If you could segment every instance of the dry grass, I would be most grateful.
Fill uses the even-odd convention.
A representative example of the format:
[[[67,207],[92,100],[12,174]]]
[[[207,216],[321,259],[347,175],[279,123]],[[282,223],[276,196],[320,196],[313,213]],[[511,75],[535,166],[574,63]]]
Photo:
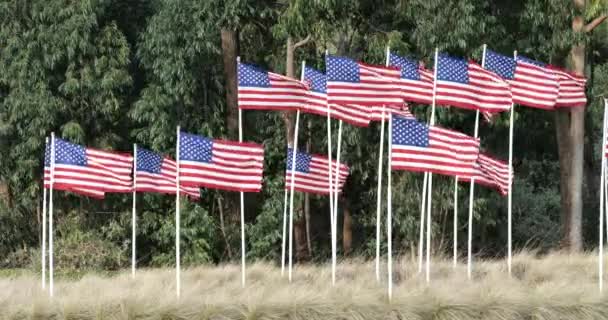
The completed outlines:
[[[299,266],[294,269],[294,281],[290,285],[286,278],[281,278],[280,269],[270,264],[260,263],[249,266],[247,288],[243,290],[240,285],[240,268],[235,265],[198,267],[183,271],[181,300],[175,297],[175,275],[173,269],[155,270],[141,270],[133,280],[128,272],[107,278],[91,275],[76,281],[57,281],[55,299],[50,299],[40,288],[40,278],[24,275],[0,280],[0,319],[291,319],[314,320],[351,319],[551,319],[608,319],[608,300],[599,294],[597,284],[597,259],[594,253],[575,255],[557,254],[536,258],[527,252],[514,257],[514,278],[507,277],[505,261],[477,262],[474,266],[474,280],[467,281],[465,265],[459,265],[454,271],[450,261],[435,261],[430,285],[426,284],[423,276],[417,274],[417,266],[412,259],[401,259],[395,266],[395,283],[393,299],[389,303],[386,293],[386,274],[381,284],[376,283],[373,262],[345,261],[338,265],[338,284],[332,288],[330,266]]]

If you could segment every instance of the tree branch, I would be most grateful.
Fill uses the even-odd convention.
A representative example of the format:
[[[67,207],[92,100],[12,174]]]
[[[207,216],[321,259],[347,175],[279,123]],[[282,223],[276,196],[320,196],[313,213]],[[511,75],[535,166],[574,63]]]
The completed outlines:
[[[310,34],[306,36],[307,37],[303,39],[294,44],[293,48],[295,51],[295,49],[304,45],[308,43],[311,39],[311,35]]]
[[[598,17],[597,17],[590,22],[584,26],[584,32],[586,32],[587,33],[592,31],[598,26],[605,20],[608,18],[608,15],[605,15],[605,14]]]

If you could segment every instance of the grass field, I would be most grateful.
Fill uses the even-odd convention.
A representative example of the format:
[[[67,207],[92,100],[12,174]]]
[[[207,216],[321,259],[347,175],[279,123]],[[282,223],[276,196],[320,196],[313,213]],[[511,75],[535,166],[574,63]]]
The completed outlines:
[[[599,294],[597,283],[597,257],[595,253],[575,255],[553,254],[538,258],[526,252],[514,257],[512,278],[507,277],[505,261],[476,261],[472,282],[467,280],[465,264],[453,269],[450,260],[433,261],[431,283],[427,285],[423,275],[418,275],[416,262],[410,259],[402,259],[395,263],[395,283],[392,301],[387,301],[385,273],[381,284],[376,282],[373,262],[343,261],[338,266],[338,284],[332,288],[329,265],[296,266],[292,283],[281,277],[280,269],[270,264],[259,263],[248,266],[248,286],[243,290],[240,284],[240,269],[238,265],[206,266],[184,270],[182,274],[182,296],[178,300],[175,295],[175,274],[173,269],[140,270],[133,280],[129,272],[107,277],[88,275],[78,280],[57,280],[55,298],[51,299],[41,289],[39,276],[22,272],[0,279],[0,319],[299,319],[306,320],[359,319],[518,319],[608,319],[608,298]]]

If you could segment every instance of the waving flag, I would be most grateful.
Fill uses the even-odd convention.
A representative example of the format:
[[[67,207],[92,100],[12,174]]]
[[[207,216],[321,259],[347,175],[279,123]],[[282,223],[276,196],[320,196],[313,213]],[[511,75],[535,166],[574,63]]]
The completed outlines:
[[[400,76],[400,71],[393,67],[376,66],[364,64],[345,57],[327,55],[326,58],[327,80],[327,88],[328,102],[331,104],[346,105],[379,106],[383,105],[400,107],[403,103],[400,90],[395,82]]]
[[[475,166],[473,173],[465,173],[459,176],[459,181],[470,182],[473,177],[475,179],[475,183],[498,190],[503,197],[509,193],[509,168],[508,163],[494,158],[486,154],[480,153]]]
[[[485,68],[497,74],[507,81],[510,85],[513,98],[513,102],[525,106],[536,108],[551,110],[555,107],[559,93],[559,85],[557,77],[554,72],[547,68],[541,63],[518,55],[517,60],[494,52],[486,49]]]
[[[403,100],[409,102],[414,102],[426,104],[432,104],[433,92],[433,72],[428,70],[427,70],[416,61],[391,53],[389,54],[389,64],[400,69],[400,78],[397,83],[402,95]]]
[[[132,181],[131,176],[133,159],[131,155],[98,150],[89,148],[68,142],[64,140],[55,138],[55,149],[54,188],[62,190],[66,190],[93,196],[93,192],[105,192],[124,193],[132,191]]]
[[[60,186],[61,187],[54,186],[54,189],[59,189],[69,191],[94,198],[103,199],[105,195],[103,191],[95,189],[87,188],[74,187]],[[51,179],[51,145],[48,141],[45,148],[44,167],[44,176],[43,174],[44,188],[50,189]]]
[[[554,66],[548,66],[548,68],[554,72],[558,79],[559,85],[559,92],[555,107],[578,107],[585,106],[587,103],[586,93],[585,92],[586,78],[569,72]]]
[[[327,157],[320,155],[315,155],[297,151],[294,178],[294,190],[304,192],[319,194],[328,194],[329,188],[329,163]],[[291,186],[292,162],[293,158],[293,148],[288,148],[287,165],[285,176],[285,188],[290,190]],[[339,183],[338,192],[342,192],[343,187],[349,173],[349,167],[341,162],[339,165]],[[338,165],[336,161],[332,161],[332,183],[334,193],[336,189],[335,182],[335,177],[338,169]]]
[[[304,72],[304,79],[308,82],[310,89],[307,107],[302,111],[327,117],[327,107],[328,103],[327,94],[327,78],[325,74],[310,67],[305,67]],[[341,105],[331,104],[329,107],[331,117],[347,122],[356,126],[368,126],[370,121],[369,107],[357,105]]]
[[[503,80],[497,75],[482,68],[474,62],[468,62],[464,59],[456,58],[441,54],[438,56],[437,67],[436,104],[450,105],[461,108],[477,110],[484,112],[502,112],[510,109],[512,104],[512,99],[509,84]]]
[[[454,176],[458,176],[466,172],[472,173],[479,153],[479,140],[458,132],[433,126],[427,126],[414,119],[397,116],[393,118],[391,152],[392,170],[422,171]]]
[[[182,132],[179,138],[180,163],[179,168],[180,182],[183,186],[204,187],[234,191],[257,192],[261,191],[264,155],[264,150],[262,145],[213,139]]]
[[[308,89],[305,83],[298,80],[270,72],[253,65],[238,63],[238,104],[240,109],[277,110],[294,110],[306,107]]]
[[[168,194],[176,194],[176,184],[177,166],[175,161],[156,153],[138,146],[136,156],[135,181],[135,190],[141,192],[154,192]],[[198,187],[180,186],[180,192],[193,198],[200,198],[200,193]]]

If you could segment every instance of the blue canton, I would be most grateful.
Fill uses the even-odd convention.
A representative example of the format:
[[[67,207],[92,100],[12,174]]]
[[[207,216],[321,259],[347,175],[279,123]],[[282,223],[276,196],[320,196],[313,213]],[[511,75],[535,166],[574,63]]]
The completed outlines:
[[[332,81],[349,82],[358,83],[360,80],[360,73],[359,66],[357,62],[353,60],[348,58],[328,55],[326,58],[326,67],[327,77],[328,81]]]
[[[411,80],[420,80],[419,63],[411,59],[390,53],[389,62],[390,65],[400,68],[401,72],[401,78]]]
[[[202,136],[185,133],[181,131],[180,136],[180,160],[187,160],[208,163],[212,161],[213,140]]]
[[[302,152],[297,152],[296,157],[296,171],[300,172],[307,173],[310,171],[310,163],[312,159],[312,155]],[[287,171],[292,170],[293,153],[293,149],[292,148],[288,148],[287,163]]]
[[[455,82],[466,84],[469,80],[468,75],[468,62],[464,59],[456,58],[443,54],[438,55],[437,72],[437,79],[446,81]]]
[[[55,163],[59,164],[63,164],[83,166],[87,166],[86,152],[86,148],[82,146],[68,142],[64,140],[55,138]]]
[[[321,72],[309,67],[305,67],[304,74],[304,79],[308,82],[310,86],[312,91],[323,93],[326,93],[326,85],[327,79],[326,75]]]
[[[268,72],[256,66],[247,64],[239,63],[238,66],[238,85],[248,87],[270,87],[270,82]]]
[[[504,79],[513,79],[515,74],[516,65],[516,61],[512,58],[496,53],[490,50],[487,50],[485,60],[485,69],[489,70],[497,74]]]
[[[396,145],[403,145],[421,147],[429,147],[429,127],[424,124],[420,123],[415,119],[407,118],[399,116],[393,115],[392,134],[392,143]]]
[[[44,161],[44,167],[50,167],[51,161],[51,157],[50,142],[47,142],[45,146]]]
[[[141,148],[137,147],[137,164],[136,171],[142,171],[157,174],[161,173],[161,168],[163,160],[163,157],[159,154],[146,149]]]
[[[528,63],[541,67],[545,67],[547,65],[544,63],[540,62],[536,60],[531,59],[524,56],[519,56],[518,54],[517,59],[517,61],[520,61]]]

